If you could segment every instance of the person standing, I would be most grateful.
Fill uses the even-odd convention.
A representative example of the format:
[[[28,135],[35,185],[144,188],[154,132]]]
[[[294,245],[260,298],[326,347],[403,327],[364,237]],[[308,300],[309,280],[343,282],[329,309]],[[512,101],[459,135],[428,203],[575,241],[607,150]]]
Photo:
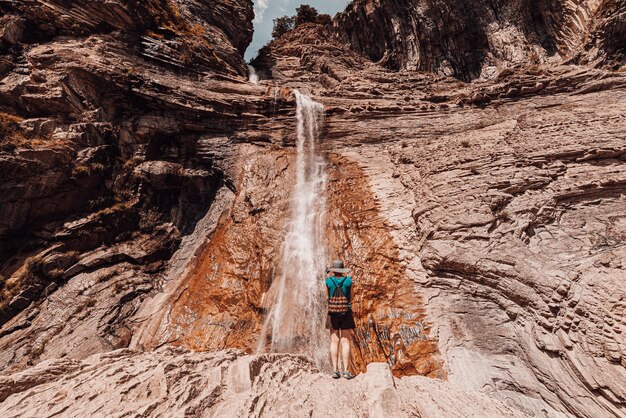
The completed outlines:
[[[351,347],[351,339],[355,324],[351,306],[352,288],[352,278],[346,275],[349,271],[341,260],[336,260],[331,263],[331,267],[328,270],[329,275],[325,281],[328,293],[328,315],[325,328],[330,330],[330,348],[331,360],[333,368],[332,377],[336,379],[341,377],[338,366],[339,355],[339,351],[341,351],[342,362],[344,370],[343,377],[347,379],[351,379],[355,377],[348,369]]]

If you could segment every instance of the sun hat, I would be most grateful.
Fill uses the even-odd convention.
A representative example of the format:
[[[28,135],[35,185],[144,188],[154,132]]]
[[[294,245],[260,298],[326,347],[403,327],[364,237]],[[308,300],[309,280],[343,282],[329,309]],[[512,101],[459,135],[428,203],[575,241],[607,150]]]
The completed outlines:
[[[328,268],[327,272],[331,272],[342,273],[344,274],[349,272],[351,270],[349,269],[344,267],[344,265],[343,261],[337,259],[332,262],[330,268]]]

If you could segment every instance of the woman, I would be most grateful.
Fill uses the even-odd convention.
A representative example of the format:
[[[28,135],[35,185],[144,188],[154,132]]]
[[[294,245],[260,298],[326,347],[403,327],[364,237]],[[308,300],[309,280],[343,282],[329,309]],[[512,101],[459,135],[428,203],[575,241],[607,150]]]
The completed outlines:
[[[334,260],[327,272],[331,274],[326,279],[326,285],[328,292],[329,308],[329,312],[325,328],[330,330],[330,351],[332,364],[333,368],[332,377],[337,379],[341,376],[338,368],[339,350],[341,345],[342,362],[344,370],[343,377],[347,379],[351,379],[355,377],[352,373],[347,370],[350,357],[350,342],[355,325],[350,302],[352,294],[351,295],[352,278],[344,275],[349,272],[341,260]]]

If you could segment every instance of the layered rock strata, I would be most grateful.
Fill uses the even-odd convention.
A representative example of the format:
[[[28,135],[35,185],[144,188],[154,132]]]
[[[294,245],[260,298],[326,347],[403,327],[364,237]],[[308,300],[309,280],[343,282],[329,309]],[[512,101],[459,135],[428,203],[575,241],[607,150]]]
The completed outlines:
[[[309,26],[278,41],[265,51],[258,63],[273,63],[265,72],[281,82],[300,87],[305,82],[328,108],[326,142],[332,153],[343,160],[342,172],[355,164],[364,173],[398,251],[391,264],[405,266],[408,277],[419,287],[430,323],[452,386],[488,392],[527,414],[538,413],[549,404],[560,414],[578,416],[624,415],[624,295],[620,287],[625,249],[623,219],[626,212],[624,167],[626,136],[621,100],[626,82],[622,74],[571,66],[536,66],[501,73],[496,80],[468,85],[407,72],[388,73],[347,51],[344,45],[330,40],[322,28]],[[313,37],[327,41],[311,43]],[[297,73],[304,66],[308,73]]]
[[[470,2],[418,0],[405,2],[370,0],[356,0],[334,19],[334,25],[339,38],[349,43],[353,49],[390,68],[433,72],[466,80],[493,77],[498,68],[533,63],[557,63],[582,53],[582,60],[596,60],[596,64],[624,65],[623,34],[624,9],[620,2],[591,0],[533,2],[519,1],[474,1]]]
[[[76,407],[115,414],[130,408],[150,414],[265,415],[326,413],[328,394],[344,391],[347,414],[434,416],[621,416],[626,414],[625,295],[622,289],[626,232],[624,91],[622,6],[619,2],[568,2],[565,9],[542,3],[540,19],[515,2],[485,10],[480,0],[463,6],[491,21],[487,44],[433,30],[423,41],[441,51],[417,60],[409,48],[388,39],[415,40],[401,21],[379,17],[401,6],[391,1],[355,2],[335,23],[335,31],[307,23],[266,47],[255,62],[262,80],[258,86],[247,85],[239,55],[249,35],[249,2],[222,1],[213,9],[191,2],[119,2],[104,14],[101,2],[31,2],[3,4],[0,100],[5,141],[0,159],[2,174],[3,325],[0,331],[1,409],[9,416],[53,410],[70,416]],[[294,87],[326,105],[322,146],[329,170],[328,249],[355,268],[357,325],[353,369],[364,372],[355,382],[332,382],[303,357],[283,355],[244,356],[244,352],[190,353],[183,347],[215,351],[231,347],[253,352],[266,307],[263,296],[271,283],[286,222],[295,154]],[[369,19],[379,21],[376,56],[340,31]],[[24,21],[42,23],[31,40],[21,28]],[[418,62],[455,78],[417,72]],[[94,399],[85,382],[93,380],[106,396]],[[188,41],[199,42],[189,63],[184,57]],[[466,84],[457,79],[482,73],[485,79]],[[77,400],[64,395],[66,385],[76,387]],[[531,49],[540,55],[534,64],[527,61]],[[144,36],[162,47],[135,41]],[[462,53],[477,45],[478,55]],[[383,63],[405,69],[391,72]]]
[[[236,185],[237,193],[229,207],[223,209],[216,228],[184,273],[177,276],[167,274],[173,279],[166,284],[164,295],[147,301],[134,320],[141,322],[131,346],[146,349],[170,343],[200,350],[217,350],[227,347],[241,348],[250,352],[257,350],[259,334],[267,307],[267,295],[280,261],[281,244],[285,235],[286,215],[290,213],[291,192],[294,186],[295,155],[292,151],[282,149],[257,153],[258,148],[250,147],[249,152],[242,156],[240,180]],[[420,375],[444,376],[436,344],[429,336],[429,325],[420,297],[406,276],[403,266],[394,264],[398,250],[378,213],[380,208],[372,201],[373,197],[359,167],[341,159],[335,161],[329,156],[329,179],[327,197],[331,203],[326,217],[328,254],[343,255],[355,269],[354,273],[359,279],[355,286],[354,310],[359,327],[355,337],[356,350],[352,367],[364,372],[369,362],[388,361],[396,375]]]
[[[266,118],[261,114],[270,109],[271,101],[246,83],[246,68],[241,56],[251,38],[252,3],[243,1],[223,1],[214,7],[204,2],[151,1],[146,2],[62,1],[3,2],[1,22],[0,143],[0,203],[0,321],[2,325],[0,368],[22,367],[47,357],[69,356],[81,358],[89,354],[129,345],[131,330],[125,322],[139,306],[140,299],[160,285],[160,275],[174,251],[194,241],[192,232],[214,201],[228,195],[234,171],[228,159],[237,154],[236,146],[255,136],[252,126]]]

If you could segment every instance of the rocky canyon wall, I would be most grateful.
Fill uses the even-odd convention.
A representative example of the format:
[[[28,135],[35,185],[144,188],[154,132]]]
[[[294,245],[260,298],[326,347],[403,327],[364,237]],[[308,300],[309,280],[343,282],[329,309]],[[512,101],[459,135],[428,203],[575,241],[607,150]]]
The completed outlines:
[[[599,62],[616,69],[620,68],[623,64],[626,57],[626,34],[625,30],[626,16],[626,4],[617,0],[606,0],[601,3],[596,12],[590,28],[589,37],[585,45],[585,49],[587,52],[587,57],[583,57],[583,62]]]
[[[347,194],[345,205],[353,205],[352,217],[362,214],[357,201],[375,202],[397,250],[389,258],[392,266],[401,266],[425,303],[431,338],[437,341],[448,379],[448,388],[487,392],[523,413],[544,416],[620,416],[624,414],[623,293],[619,284],[623,275],[625,201],[623,171],[626,141],[621,100],[626,80],[621,73],[572,66],[536,65],[501,72],[495,80],[467,84],[408,71],[388,72],[332,40],[324,28],[311,25],[288,34],[261,53],[259,64],[272,63],[266,73],[281,82],[299,88],[304,82],[327,107],[325,142],[348,179],[351,167],[357,167],[369,184],[375,199]],[[368,273],[386,277],[384,265],[368,265]],[[360,265],[359,257],[350,247],[344,251],[349,261]],[[375,224],[376,214],[370,213],[362,224]],[[362,223],[346,221],[353,234]]]
[[[488,416],[597,417],[626,415],[626,294],[623,289],[626,230],[626,140],[623,6],[619,1],[487,2],[356,0],[328,27],[305,23],[264,48],[254,63],[262,79],[258,85],[248,84],[242,54],[251,38],[252,3],[246,0],[194,1],[31,1],[1,2],[0,37],[0,190],[0,411],[6,416],[89,413],[216,416],[327,416],[338,392],[347,416]],[[297,354],[255,354],[288,225],[296,162],[296,88],[326,107],[319,151],[327,166],[325,241],[329,258],[341,257],[353,268],[357,327],[351,369],[361,373],[354,381],[331,381],[311,360]]]
[[[170,343],[204,351],[214,351],[229,347],[253,352],[257,349],[264,316],[269,308],[268,293],[280,267],[282,244],[291,207],[291,191],[294,187],[295,155],[290,149],[262,150],[251,146],[238,163],[242,169],[236,195],[227,207],[221,207],[215,230],[182,274],[168,274],[173,280],[167,284],[164,293],[147,300],[131,321],[140,323],[131,344],[133,348],[151,349]],[[386,228],[362,171],[354,163],[329,156],[329,180],[326,197],[330,203],[326,216],[327,253],[350,260],[355,275],[361,278],[355,285],[354,313],[359,326],[354,342],[356,351],[352,366],[354,370],[365,371],[368,363],[382,361],[391,363],[393,373],[399,376],[415,374],[444,377],[436,343],[429,335],[430,326],[422,300],[407,277],[404,267],[395,263],[398,249]],[[323,151],[332,152],[330,145],[322,144]]]
[[[572,57],[581,51],[595,45],[594,57],[597,65],[611,65],[624,59],[623,50],[617,51],[623,43],[623,29],[623,6],[613,1],[587,0],[565,1],[481,1],[463,2],[452,0],[424,0],[398,1],[358,0],[351,3],[333,22],[339,38],[349,43],[353,49],[364,54],[388,68],[426,71],[467,80],[493,77],[500,67],[549,62],[556,63]],[[583,52],[582,59],[588,59],[588,52]]]
[[[2,367],[21,366],[47,356],[79,356],[128,345],[131,331],[121,323],[138,307],[139,300],[159,284],[159,271],[215,200],[227,197],[235,172],[227,161],[237,153],[237,145],[256,135],[253,127],[271,103],[246,83],[246,68],[241,55],[252,37],[252,3],[248,1],[225,1],[213,6],[206,2],[146,1],[46,1],[2,2],[1,9],[0,156],[1,189],[0,224],[0,322],[5,325],[2,334]]]

